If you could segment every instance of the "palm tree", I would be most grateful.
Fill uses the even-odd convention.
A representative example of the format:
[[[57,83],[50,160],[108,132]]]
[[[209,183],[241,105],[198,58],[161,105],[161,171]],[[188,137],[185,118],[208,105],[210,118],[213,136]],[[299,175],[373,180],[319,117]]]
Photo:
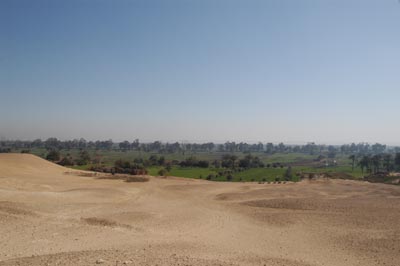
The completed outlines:
[[[385,167],[387,172],[389,172],[391,170],[392,162],[392,155],[390,154],[385,154],[384,159],[384,163],[383,161],[384,167]]]
[[[364,155],[361,159],[362,160],[359,160],[358,164],[360,167],[362,171],[362,175],[364,173],[364,169],[370,169],[370,157],[368,155]]]
[[[380,168],[382,157],[380,154],[376,154],[378,155],[374,155],[371,159],[372,164],[373,168],[373,173],[378,173],[380,170]]]
[[[356,156],[353,154],[354,155],[350,155],[349,158],[351,161],[352,159],[352,171],[354,171],[355,164],[356,160]]]

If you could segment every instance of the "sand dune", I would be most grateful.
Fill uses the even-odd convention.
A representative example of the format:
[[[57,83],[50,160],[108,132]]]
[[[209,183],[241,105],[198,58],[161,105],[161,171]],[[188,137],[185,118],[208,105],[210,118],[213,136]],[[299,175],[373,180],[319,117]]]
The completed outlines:
[[[151,177],[149,182],[126,183],[121,180],[107,180],[61,167],[34,156],[25,154],[0,154],[0,265],[219,265],[323,265],[327,266],[358,265],[377,265],[400,266],[400,187],[380,184],[339,180],[322,180],[310,182],[279,184],[223,183],[177,178],[161,178]]]

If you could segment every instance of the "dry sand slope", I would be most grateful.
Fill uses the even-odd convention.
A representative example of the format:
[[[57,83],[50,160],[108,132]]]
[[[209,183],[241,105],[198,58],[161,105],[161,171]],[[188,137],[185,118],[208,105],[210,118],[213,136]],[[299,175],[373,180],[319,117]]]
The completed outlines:
[[[331,180],[274,185],[241,183],[221,183],[175,178],[151,178],[147,183],[127,183],[120,180],[104,180],[81,176],[77,172],[66,174],[70,170],[53,164],[31,155],[13,154],[0,154],[0,265],[136,265],[327,265],[400,265],[400,187],[351,181]]]

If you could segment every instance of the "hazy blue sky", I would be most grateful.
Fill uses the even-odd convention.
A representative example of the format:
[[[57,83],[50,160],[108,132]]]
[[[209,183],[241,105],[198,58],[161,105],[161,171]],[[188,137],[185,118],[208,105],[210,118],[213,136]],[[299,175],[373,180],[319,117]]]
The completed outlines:
[[[357,141],[379,142],[400,144],[400,6],[398,0],[267,0],[261,1],[209,0],[154,1],[48,0],[0,0],[0,137],[30,139],[54,136],[62,139],[71,138],[130,140],[138,137],[142,140],[237,141],[267,141],[335,143]]]

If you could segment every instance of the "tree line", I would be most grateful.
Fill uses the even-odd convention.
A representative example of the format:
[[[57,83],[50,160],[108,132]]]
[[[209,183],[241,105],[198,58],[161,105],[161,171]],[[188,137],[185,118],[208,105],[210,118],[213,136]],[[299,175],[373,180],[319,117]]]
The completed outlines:
[[[363,174],[366,173],[370,174],[387,173],[394,171],[400,171],[400,152],[394,154],[388,153],[377,154],[357,155],[350,155],[349,158],[352,163],[352,167],[353,171],[356,166],[360,167]]]
[[[43,148],[49,150],[93,149],[100,150],[110,150],[129,151],[133,150],[147,152],[165,153],[163,154],[174,153],[213,152],[221,152],[232,153],[239,152],[248,153],[261,152],[269,154],[280,153],[300,153],[313,155],[326,154],[332,159],[338,154],[376,154],[400,152],[400,147],[389,147],[383,144],[377,143],[373,144],[365,143],[337,145],[322,145],[311,142],[304,145],[287,145],[283,143],[273,144],[275,143],[264,143],[260,142],[252,144],[241,142],[227,142],[220,144],[211,142],[203,143],[182,143],[176,142],[172,143],[157,141],[147,143],[143,143],[136,139],[132,141],[113,142],[112,140],[86,141],[84,138],[71,140],[59,140],[56,138],[49,138],[45,140],[37,139],[32,141],[10,140],[4,140],[0,141],[0,152],[10,152],[13,150],[27,150],[37,148]]]

